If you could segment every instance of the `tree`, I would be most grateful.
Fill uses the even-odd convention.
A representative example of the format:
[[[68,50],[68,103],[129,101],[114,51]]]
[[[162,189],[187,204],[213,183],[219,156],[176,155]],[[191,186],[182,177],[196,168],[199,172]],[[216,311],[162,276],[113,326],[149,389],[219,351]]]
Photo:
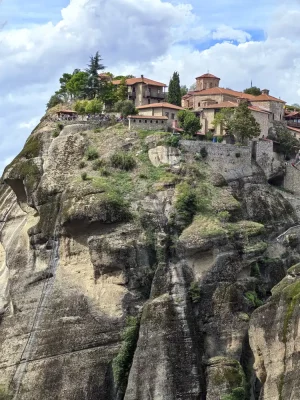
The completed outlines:
[[[285,155],[286,158],[288,158],[296,152],[300,147],[300,143],[298,139],[296,139],[284,125],[280,125],[282,126],[276,126],[275,129],[275,134],[274,136],[270,135],[268,136],[270,139],[278,141],[280,144],[280,148],[281,152]]]
[[[100,98],[107,108],[111,107],[118,101],[117,88],[112,82],[104,82],[101,89]]]
[[[218,126],[222,127],[221,128],[221,133],[223,130],[227,133],[230,127],[230,123],[233,117],[234,111],[234,109],[232,108],[223,108],[218,112],[216,113],[215,118],[212,123],[212,124],[215,128]]]
[[[212,125],[217,126],[222,123],[222,128],[230,135],[235,136],[238,142],[242,144],[246,143],[247,139],[251,139],[260,135],[261,131],[260,126],[252,114],[248,106],[247,102],[241,102],[238,107],[233,110],[229,111],[231,109],[225,109],[219,112],[216,117]],[[218,114],[221,114],[220,117]]]
[[[127,99],[128,97],[128,90],[126,82],[126,78],[124,77],[122,77],[118,86],[117,91],[117,97],[119,101],[123,101]]]
[[[182,85],[180,88],[181,93],[181,97],[185,96],[188,92],[189,91],[186,85]]]
[[[123,78],[128,79],[135,78],[135,76],[131,75],[125,75],[127,76],[123,75],[117,75],[119,76],[115,76],[114,79],[115,80],[121,80]]]
[[[201,128],[200,118],[199,120],[198,116],[197,118],[193,112],[185,110],[182,110],[178,112],[177,117],[178,118],[179,126],[183,129],[185,133],[192,136],[196,134]]]
[[[99,99],[95,98],[87,102],[85,108],[85,112],[88,114],[92,114],[101,113],[103,108],[103,104]]]
[[[258,96],[262,94],[262,92],[259,87],[254,86],[253,87],[247,88],[244,90],[244,93],[249,94],[256,96]]]
[[[196,91],[196,83],[195,83],[191,85],[189,89],[189,91]]]
[[[123,101],[118,101],[115,105],[115,109],[116,111],[121,113],[122,116],[126,118],[129,115],[134,115],[138,114],[138,110],[135,107],[133,103],[129,100],[125,100]]]
[[[48,102],[46,106],[47,108],[47,110],[51,108],[57,106],[55,105],[62,104],[63,102],[63,101],[62,97],[57,94],[53,94],[55,95],[52,95]]]
[[[89,100],[77,100],[74,106],[74,110],[80,115],[83,115],[87,112],[85,111],[88,101]]]
[[[88,84],[87,86],[88,96],[90,99],[94,98],[98,95],[100,94],[101,85],[102,85],[100,80],[99,77],[99,71],[105,69],[105,66],[100,62],[102,61],[101,56],[100,57],[98,50],[93,58],[93,56],[90,57],[90,62],[86,71],[88,75]]]
[[[180,81],[179,74],[178,72],[174,72],[172,77],[170,80],[168,90],[168,102],[175,105],[180,106],[181,106],[181,94]]]
[[[70,94],[71,98],[85,98],[87,95],[88,75],[88,73],[84,71],[78,71],[73,74],[71,78],[66,84],[66,90],[68,94]]]

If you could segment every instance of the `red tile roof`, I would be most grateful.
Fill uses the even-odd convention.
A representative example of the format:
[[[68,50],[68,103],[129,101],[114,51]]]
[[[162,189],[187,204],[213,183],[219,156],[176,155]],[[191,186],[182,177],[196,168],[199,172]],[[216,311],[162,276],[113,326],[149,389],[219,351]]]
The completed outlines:
[[[261,94],[263,95],[255,96],[254,95],[254,99],[251,101],[258,101],[256,102],[265,101],[275,101],[280,102],[286,104],[284,103],[287,103],[282,100],[266,94]]]
[[[249,105],[248,107],[249,109],[254,111],[263,113],[267,114],[271,114],[271,112],[263,108],[257,106]]]
[[[144,77],[145,78],[139,77],[141,78],[130,78],[126,80],[127,87],[138,83],[143,83],[154,86],[166,87],[167,85],[163,83],[152,80]],[[119,85],[121,81],[119,80],[114,80],[111,82],[115,85]]]
[[[156,103],[148,104],[141,106],[135,107],[139,110],[141,109],[156,108],[167,108],[179,110],[184,110],[184,108],[167,102],[162,102],[160,103]]]
[[[209,73],[205,73],[207,74],[204,74],[196,78],[196,79],[205,78],[214,78],[219,80],[221,79]]]
[[[289,126],[287,126],[287,129],[294,131],[300,134],[300,128],[296,128]]]
[[[155,119],[160,120],[168,120],[168,117],[164,116],[151,116],[141,115],[137,114],[139,115],[132,115],[128,116],[128,118],[133,119],[148,119],[157,120]]]

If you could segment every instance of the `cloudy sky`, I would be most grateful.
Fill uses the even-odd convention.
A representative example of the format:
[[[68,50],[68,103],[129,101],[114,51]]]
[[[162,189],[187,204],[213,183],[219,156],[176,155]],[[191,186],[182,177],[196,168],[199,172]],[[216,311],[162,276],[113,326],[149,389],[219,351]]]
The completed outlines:
[[[300,0],[212,0],[25,0],[2,0],[0,7],[0,21],[7,22],[0,33],[0,171],[19,152],[31,131],[43,115],[48,98],[58,87],[58,80],[63,72],[71,72],[76,68],[85,68],[89,57],[99,50],[108,71],[118,74],[142,75],[167,83],[174,70],[179,71],[182,84],[191,85],[195,77],[209,71],[221,78],[221,86],[239,90],[249,87],[252,79],[253,85],[270,89],[270,94],[280,97],[290,103],[300,103]]]

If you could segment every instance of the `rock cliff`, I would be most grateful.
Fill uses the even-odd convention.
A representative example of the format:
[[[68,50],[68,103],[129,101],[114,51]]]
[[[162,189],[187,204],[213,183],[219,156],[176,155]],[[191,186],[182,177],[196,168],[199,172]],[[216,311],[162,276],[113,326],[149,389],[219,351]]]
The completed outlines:
[[[283,400],[300,398],[298,370],[298,351],[300,247],[297,209],[293,197],[268,184],[264,170],[254,161],[246,148],[236,150],[221,144],[222,160],[203,144],[182,142],[163,132],[129,132],[122,124],[102,129],[80,123],[63,126],[44,120],[31,134],[21,152],[3,172],[0,196],[1,231],[0,298],[0,398],[20,400],[205,400]]]

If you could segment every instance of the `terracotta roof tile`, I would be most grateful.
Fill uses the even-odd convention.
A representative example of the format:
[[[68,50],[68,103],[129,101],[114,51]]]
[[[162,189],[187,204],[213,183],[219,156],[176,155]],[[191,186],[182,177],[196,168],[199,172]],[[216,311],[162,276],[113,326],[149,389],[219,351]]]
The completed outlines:
[[[255,96],[254,95],[254,99],[251,101],[275,101],[280,102],[285,104],[286,102],[282,100],[266,94],[261,94],[263,95]]]
[[[257,106],[249,105],[248,108],[254,111],[263,113],[267,114],[271,114],[271,112],[263,108]]]
[[[145,78],[139,77],[141,78],[130,78],[126,80],[127,87],[138,83],[144,83],[150,85],[164,87],[168,86],[167,85],[163,83],[149,79],[144,77]],[[111,82],[115,85],[121,84],[120,83],[121,81],[119,80],[114,80]]]
[[[167,102],[162,102],[160,103],[156,103],[148,104],[141,106],[135,107],[139,110],[141,109],[156,108],[167,108],[179,110],[184,110],[184,108]]]
[[[168,117],[164,116],[151,116],[141,115],[137,114],[139,115],[132,115],[128,116],[128,118],[133,119],[148,119],[157,120],[155,119],[160,120],[168,120]]]
[[[207,74],[204,74],[196,78],[196,79],[205,78],[214,78],[219,80],[221,79],[209,73],[205,73]]]
[[[287,129],[294,131],[300,134],[300,128],[290,127],[292,126],[287,126]]]

